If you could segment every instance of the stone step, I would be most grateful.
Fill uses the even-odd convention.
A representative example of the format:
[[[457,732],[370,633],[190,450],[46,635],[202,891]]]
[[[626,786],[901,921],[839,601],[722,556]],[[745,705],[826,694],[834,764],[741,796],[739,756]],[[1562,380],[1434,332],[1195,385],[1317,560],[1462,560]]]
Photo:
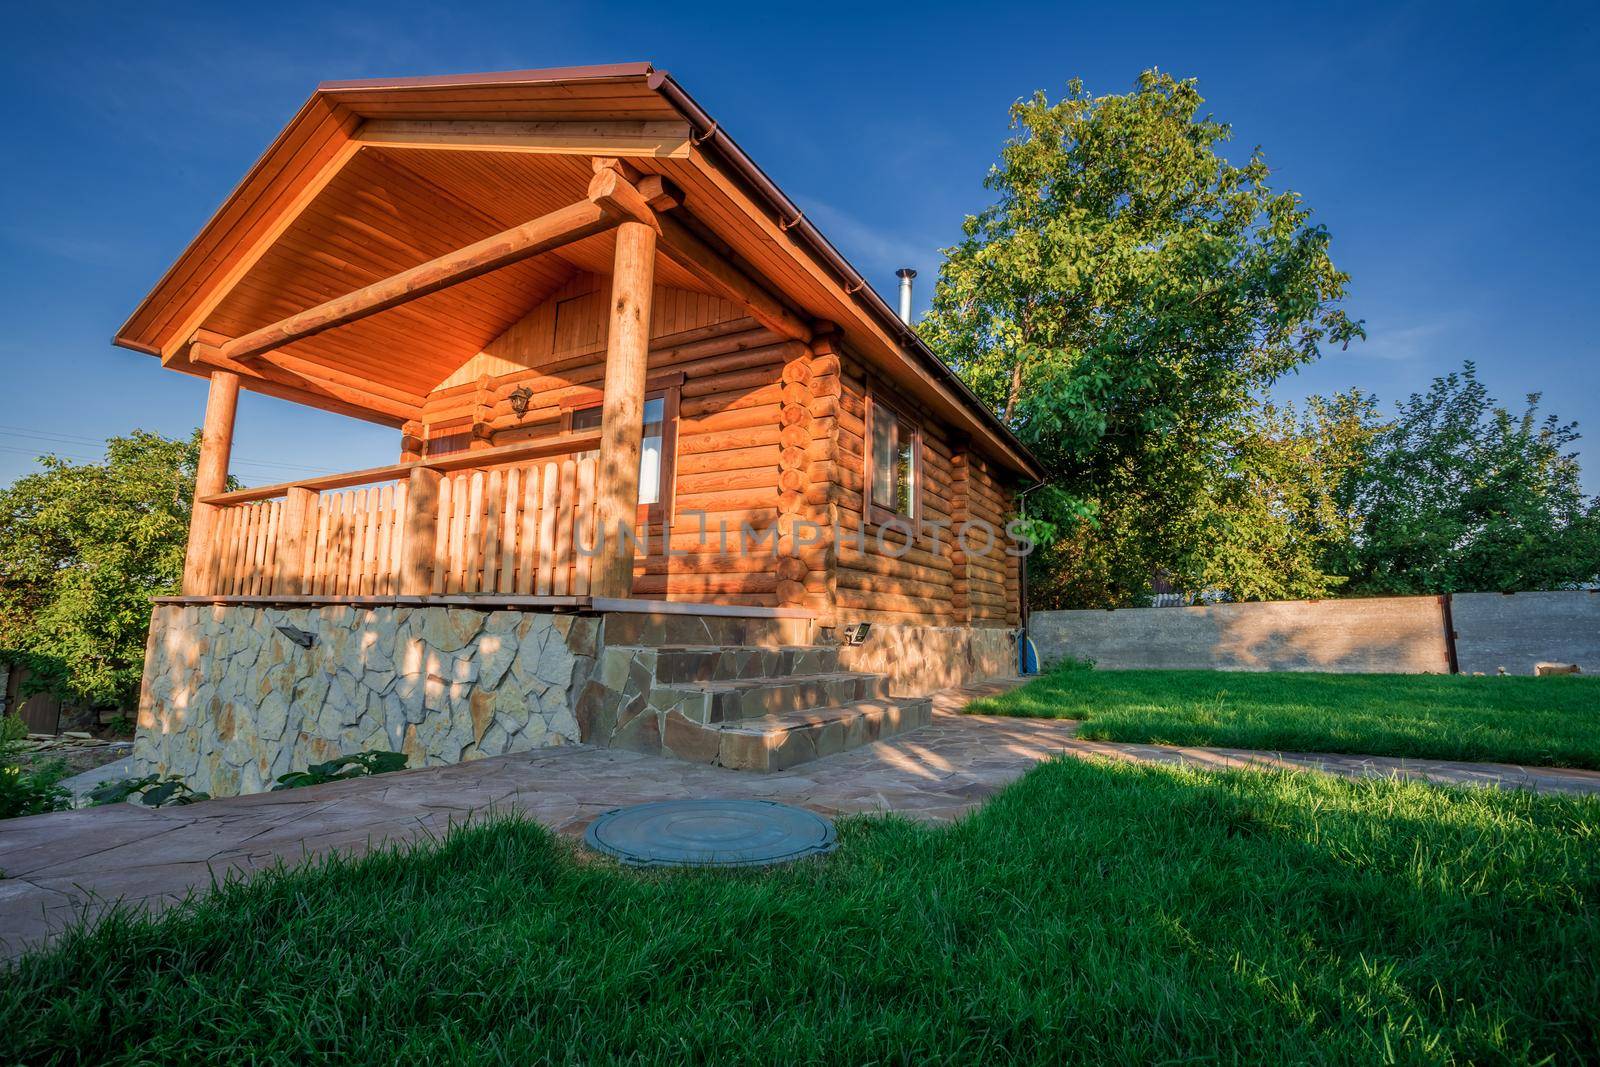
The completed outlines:
[[[610,612],[604,616],[603,640],[606,645],[650,646],[754,646],[763,648],[806,645],[813,639],[811,619],[775,618],[643,612]]]
[[[668,645],[655,647],[656,680],[659,685],[675,685],[739,680],[770,679],[839,673],[839,651],[837,646],[719,646]]]
[[[861,746],[929,725],[932,715],[931,698],[920,697],[861,701],[847,706],[816,711],[792,712],[706,728],[717,735],[715,764],[735,769],[773,772]]]
[[[888,697],[888,681],[885,676],[850,672],[829,673],[775,678],[760,678],[660,686],[651,701],[662,706],[675,706],[694,721],[709,724],[739,721],[786,713],[820,710]]]

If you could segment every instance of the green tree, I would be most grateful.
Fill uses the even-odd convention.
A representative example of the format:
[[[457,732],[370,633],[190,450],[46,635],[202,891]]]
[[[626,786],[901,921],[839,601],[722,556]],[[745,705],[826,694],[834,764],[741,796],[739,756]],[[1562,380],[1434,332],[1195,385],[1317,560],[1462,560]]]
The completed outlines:
[[[1331,564],[1339,559],[1362,524],[1362,516],[1352,502],[1351,486],[1363,475],[1370,451],[1381,432],[1374,398],[1356,390],[1327,399],[1311,396],[1302,415],[1289,405],[1266,404],[1248,414],[1232,444],[1227,468],[1221,477],[1209,479],[1207,495],[1196,509],[1199,543],[1198,588],[1220,592],[1235,600],[1267,600],[1321,598],[1338,594],[1346,580]]]
[[[1600,579],[1600,498],[1587,499],[1581,488],[1579,465],[1571,447],[1578,438],[1577,425],[1538,415],[1540,395],[1528,394],[1524,410],[1517,415],[1491,398],[1469,360],[1461,373],[1435,378],[1427,394],[1414,394],[1399,406],[1396,422],[1375,440],[1370,460],[1343,491],[1344,507],[1363,516],[1360,534],[1334,555],[1330,565],[1349,575],[1351,591],[1373,594],[1554,589]]]
[[[1274,192],[1261,151],[1235,166],[1218,153],[1230,128],[1203,115],[1196,85],[1153,70],[1141,74],[1132,93],[1095,97],[1074,80],[1064,98],[1052,103],[1041,92],[1011,108],[1013,135],[985,181],[997,202],[965,222],[962,242],[946,251],[931,310],[920,326],[925,337],[1038,455],[1049,471],[1050,489],[1030,497],[1030,511],[1061,534],[1033,568],[1036,604],[1089,607],[1134,601],[1161,569],[1192,587],[1220,565],[1205,533],[1219,520],[1206,511],[1258,414],[1259,396],[1279,376],[1318,357],[1322,346],[1361,337],[1361,327],[1338,307],[1349,279],[1330,260],[1328,235],[1293,192]]]
[[[42,460],[43,470],[23,477],[0,492],[0,645],[61,663],[64,694],[98,704],[130,704],[137,696],[150,617],[150,597],[175,592],[180,584],[198,453],[198,434],[186,442],[138,431],[108,440],[104,462],[77,464],[49,455]]]

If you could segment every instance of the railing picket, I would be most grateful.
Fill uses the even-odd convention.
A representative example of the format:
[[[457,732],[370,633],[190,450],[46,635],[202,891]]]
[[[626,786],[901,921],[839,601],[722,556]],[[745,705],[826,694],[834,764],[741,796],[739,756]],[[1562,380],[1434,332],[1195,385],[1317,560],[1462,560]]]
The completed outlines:
[[[514,573],[516,557],[516,541],[518,530],[518,504],[520,497],[521,468],[512,467],[505,472],[504,479],[502,512],[499,525],[500,537],[498,544],[491,541],[489,549],[499,548],[499,560],[498,575],[495,590],[501,593],[511,593],[515,586]]]
[[[226,573],[226,557],[229,546],[233,544],[236,533],[238,510],[237,506],[222,508],[215,532],[218,542],[213,548],[209,562],[209,571],[206,587],[214,595],[225,595],[224,584]]]
[[[369,595],[374,592],[376,575],[377,543],[381,513],[381,490],[376,487],[367,492],[363,519],[364,535],[359,570],[361,595]]]
[[[553,461],[545,464],[543,472],[539,532],[536,591],[536,595],[550,595],[553,586],[554,548],[556,542],[557,500],[560,489],[560,466]]]
[[[347,592],[345,581],[347,571],[349,510],[351,503],[351,494],[343,492],[334,494],[334,511],[330,528],[330,594],[344,596]]]
[[[463,562],[463,591],[469,593],[479,592],[482,587],[483,541],[483,529],[482,514],[484,505],[485,479],[482,471],[474,471],[470,478],[465,530],[465,558]]]
[[[250,595],[254,578],[255,558],[260,522],[260,509],[258,505],[248,505],[247,531],[242,545],[239,568],[237,574],[237,595]]]
[[[347,554],[345,561],[345,595],[354,596],[360,594],[359,583],[361,571],[361,555],[364,544],[363,533],[365,522],[368,490],[360,490],[350,495],[349,502],[349,520],[346,540]]]
[[[333,532],[333,493],[324,493],[317,497],[317,538],[312,546],[312,562],[309,573],[310,592],[317,593],[318,597],[328,592],[328,543]]]
[[[392,515],[392,537],[389,568],[387,572],[385,593],[393,595],[401,594],[402,572],[407,551],[409,484],[401,481],[394,487]]]
[[[229,506],[221,509],[214,533],[218,541],[208,559],[208,572],[206,576],[205,587],[213,595],[225,595],[222,584],[226,571],[225,558],[228,547],[232,545],[236,530],[238,506]]]
[[[371,578],[370,589],[375,595],[387,593],[388,578],[392,546],[393,524],[394,486],[386,486],[379,490],[376,529],[376,552],[371,563]]]
[[[560,486],[556,530],[553,591],[555,595],[568,595],[572,575],[574,498],[576,485],[576,464],[569,458],[560,463]]]
[[[446,476],[440,479],[435,544],[435,558],[431,589],[434,594],[442,594],[447,586],[450,561],[449,544],[449,531],[453,512],[454,478]]]
[[[576,555],[572,593],[576,595],[587,595],[590,591],[590,575],[596,549],[597,519],[594,503],[596,484],[596,461],[594,457],[584,457],[578,463],[575,531]]]
[[[484,527],[482,557],[482,579],[479,587],[482,592],[493,592],[496,588],[501,545],[501,525],[504,495],[504,477],[501,471],[493,470],[487,478],[484,502]]]
[[[531,464],[523,468],[522,483],[523,503],[517,549],[517,563],[516,591],[522,595],[532,594],[538,557],[539,519],[539,469],[537,465]]]
[[[466,475],[457,475],[454,489],[449,550],[450,574],[448,593],[465,593],[465,535],[467,510],[470,500],[470,484]]]
[[[262,568],[258,591],[261,595],[275,593],[274,580],[282,503],[277,500],[270,500],[264,505],[267,509]]]

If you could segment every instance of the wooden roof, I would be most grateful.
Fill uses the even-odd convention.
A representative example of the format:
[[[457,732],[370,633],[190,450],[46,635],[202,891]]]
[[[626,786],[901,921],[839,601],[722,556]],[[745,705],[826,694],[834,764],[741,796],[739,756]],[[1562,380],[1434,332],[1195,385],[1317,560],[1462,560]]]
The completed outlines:
[[[176,369],[209,374],[184,355],[195,337],[233,338],[580,200],[593,174],[591,156],[623,157],[641,172],[662,174],[683,190],[683,221],[806,320],[836,323],[851,346],[971,436],[984,451],[1017,473],[1038,476],[1037,463],[910,330],[709,117],[668,76],[640,64],[322,84],[118,332],[114,344],[155,355]],[[245,386],[389,424],[529,311],[582,272],[609,273],[613,236],[605,232],[333,330],[298,340],[277,353],[282,363],[322,379],[361,385],[386,400],[381,406],[249,379]],[[703,283],[662,255],[657,266],[659,284],[708,292]]]

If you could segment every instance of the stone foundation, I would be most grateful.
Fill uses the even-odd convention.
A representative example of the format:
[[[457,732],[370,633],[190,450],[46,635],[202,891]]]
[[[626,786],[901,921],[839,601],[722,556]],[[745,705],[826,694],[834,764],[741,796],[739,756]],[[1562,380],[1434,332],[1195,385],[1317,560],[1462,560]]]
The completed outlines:
[[[601,619],[589,616],[429,607],[330,607],[306,609],[157,605],[149,639],[135,746],[135,774],[177,775],[197,790],[223,797],[266,790],[279,775],[334,757],[375,749],[402,750],[414,766],[442,764],[579,741],[576,702],[595,670],[600,644]],[[305,649],[277,630],[286,626],[315,636],[312,648]]]
[[[969,685],[990,678],[1014,676],[1018,673],[1018,654],[1014,629],[1003,627],[946,627],[903,625],[874,625],[867,640],[861,645],[840,647],[839,663],[846,670],[885,674],[890,680],[890,692],[896,696],[923,696],[945,688]]]
[[[824,755],[926,723],[926,701],[911,700],[944,688],[1016,673],[1014,632],[1004,628],[879,626],[862,646],[813,645],[810,620],[616,612],[603,616],[425,606],[289,608],[160,604],[154,610],[134,752],[136,774],[172,775],[217,797],[263,791],[282,774],[336,757],[377,749],[402,751],[413,767],[452,763],[578,741],[762,771]],[[313,637],[310,649],[293,640],[298,633]]]

